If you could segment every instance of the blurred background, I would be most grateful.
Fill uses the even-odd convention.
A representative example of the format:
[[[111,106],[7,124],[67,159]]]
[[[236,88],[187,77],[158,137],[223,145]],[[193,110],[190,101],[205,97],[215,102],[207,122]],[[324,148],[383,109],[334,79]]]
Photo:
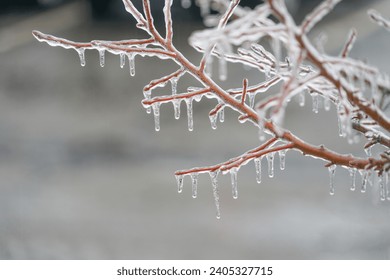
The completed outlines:
[[[143,87],[149,82],[176,69],[172,63],[149,58],[136,57],[136,77],[130,78],[128,67],[119,68],[119,57],[107,54],[105,68],[100,68],[97,51],[86,52],[87,64],[81,68],[77,52],[52,47],[35,41],[30,32],[36,30],[77,41],[129,39],[146,36],[134,28],[134,22],[124,10],[121,1],[2,0],[0,4],[0,259],[390,259],[390,202],[380,202],[377,187],[370,187],[366,194],[349,191],[349,174],[339,167],[336,172],[336,194],[330,197],[328,172],[323,162],[302,156],[295,152],[287,153],[286,170],[281,172],[275,159],[275,179],[266,178],[266,162],[263,160],[263,182],[257,186],[253,163],[240,169],[239,175],[239,200],[231,199],[230,176],[220,176],[222,219],[216,220],[210,178],[205,175],[199,177],[198,199],[191,199],[190,181],[186,177],[183,194],[178,195],[174,174],[176,170],[222,162],[258,145],[257,131],[250,124],[238,124],[236,113],[226,110],[226,122],[218,124],[218,130],[211,130],[207,112],[216,104],[204,102],[194,104],[194,132],[188,132],[184,105],[181,120],[174,120],[172,106],[166,105],[161,107],[161,132],[154,132],[153,116],[146,114],[141,104]],[[375,8],[389,19],[390,1],[354,1],[342,2],[312,33],[313,38],[321,32],[327,33],[326,52],[338,54],[351,27],[356,27],[359,37],[351,56],[366,60],[383,71],[390,73],[390,34],[372,23],[366,15],[367,8]],[[337,120],[334,107],[328,112],[312,113],[310,101],[307,96],[307,105],[302,109],[293,101],[289,107],[286,126],[302,138],[314,144],[323,144],[340,152],[361,155],[362,143],[348,146],[345,139],[338,137]],[[200,57],[186,42],[191,32],[203,28],[197,8],[183,9],[177,0],[174,10],[175,45],[195,63]],[[237,65],[230,65],[228,81],[220,83],[224,87],[239,87],[246,76],[254,83],[262,77]],[[289,6],[297,21],[301,20],[319,1],[289,1]],[[177,85],[182,91],[191,85],[192,80],[185,78]],[[153,1],[156,16],[161,18],[160,1]]]

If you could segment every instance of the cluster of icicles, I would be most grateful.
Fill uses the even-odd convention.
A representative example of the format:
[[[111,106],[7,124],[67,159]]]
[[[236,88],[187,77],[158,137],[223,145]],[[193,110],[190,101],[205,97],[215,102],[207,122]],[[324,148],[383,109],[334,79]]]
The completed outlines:
[[[192,197],[195,198],[197,197],[198,189],[198,178],[200,173],[208,173],[210,177],[212,185],[213,194],[216,210],[216,216],[219,220],[221,216],[220,207],[219,188],[218,183],[218,175],[220,174],[220,170],[219,169],[212,171],[206,171],[194,173],[185,174],[191,178],[192,188]],[[259,185],[262,180],[262,158],[265,157],[267,161],[268,171],[268,176],[273,179],[274,175],[274,158],[275,152],[271,152],[264,156],[258,157],[253,160],[255,165],[256,175],[256,180]],[[223,171],[223,175],[224,174],[230,173],[231,178],[232,190],[232,195],[234,199],[238,199],[238,192],[237,175],[240,167],[234,167],[227,171]],[[278,152],[280,161],[280,169],[283,170],[285,169],[286,150],[282,150]],[[184,181],[184,175],[176,175],[176,179],[179,193],[182,193],[183,189]]]

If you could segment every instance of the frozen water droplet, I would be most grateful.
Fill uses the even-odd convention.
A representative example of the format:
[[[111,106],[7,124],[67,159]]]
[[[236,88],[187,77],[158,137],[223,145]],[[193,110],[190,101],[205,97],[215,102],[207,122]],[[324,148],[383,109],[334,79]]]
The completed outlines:
[[[351,181],[350,185],[350,189],[351,191],[355,191],[356,187],[356,171],[358,171],[354,168],[349,168],[348,171],[349,169],[350,181]]]
[[[209,173],[211,178],[213,193],[216,210],[216,218],[219,219],[220,219],[220,206],[219,197],[218,178],[218,171],[214,171]]]
[[[181,0],[181,6],[185,9],[186,9],[190,8],[192,3],[191,4],[191,0]]]
[[[255,102],[255,94],[254,92],[250,92],[248,93],[247,93],[249,100],[249,106],[252,108],[254,108]]]
[[[99,49],[99,56],[100,66],[103,67],[105,66],[105,50],[103,49]]]
[[[314,113],[318,113],[319,111],[319,98],[318,93],[314,92],[312,93],[311,93],[313,105],[313,111]]]
[[[155,130],[158,131],[160,130],[160,104],[158,103],[153,103],[152,107],[153,109],[154,118],[155,124]]]
[[[222,56],[219,60],[219,78],[221,81],[225,81],[227,78],[227,64],[226,59]]]
[[[361,192],[364,193],[366,192],[368,180],[368,175],[369,175],[367,171],[363,170],[359,170],[359,172],[362,178],[362,181]]]
[[[198,173],[193,173],[191,174],[192,188],[192,197],[195,198],[197,197],[197,193],[198,177]]]
[[[331,100],[329,98],[325,97],[324,98],[324,107],[325,111],[329,111],[331,108]]]
[[[183,189],[184,179],[183,175],[176,175],[177,186],[178,188],[178,193],[181,193]]]
[[[80,59],[80,63],[83,68],[86,64],[85,55],[85,49],[83,48],[79,48],[78,50],[77,48],[77,52],[78,54]]]
[[[368,157],[371,157],[372,155],[372,146],[369,147],[364,149],[365,152]]]
[[[181,101],[177,99],[175,99],[174,101],[173,99],[174,113],[175,119],[179,119],[180,117],[180,106]]]
[[[266,155],[268,166],[268,174],[270,178],[273,178],[274,176],[274,152],[271,152]]]
[[[380,199],[381,201],[385,201],[386,199],[386,193],[385,184],[384,180],[383,175],[379,175],[381,176],[378,176],[378,183],[380,195]]]
[[[280,164],[280,170],[284,170],[285,168],[285,162],[286,150],[281,150],[277,153],[279,154]]]
[[[135,55],[132,53],[131,52],[128,56],[129,64],[130,74],[132,77],[135,76]]]
[[[225,107],[222,107],[219,112],[219,120],[222,124],[223,123],[225,119],[224,108]]]
[[[256,174],[256,180],[258,184],[260,184],[262,179],[261,166],[261,158],[256,158],[254,159]]]
[[[209,117],[212,129],[215,129],[213,130],[217,129],[217,123],[216,125],[217,121],[217,114],[212,114],[210,115],[209,116]]]
[[[232,168],[230,171],[231,176],[232,190],[232,195],[234,199],[236,199],[238,198],[238,194],[237,179],[237,175],[238,169],[236,168]]]
[[[305,104],[305,93],[303,92],[302,91],[299,95],[299,106],[303,107]]]
[[[336,165],[332,165],[328,167],[330,179],[330,195],[334,195],[335,193],[335,187],[334,183],[335,179]]]
[[[125,64],[126,57],[125,53],[120,53],[120,68],[123,68]]]
[[[188,129],[189,131],[193,131],[193,109],[192,98],[189,98],[185,100],[187,107],[188,124]]]

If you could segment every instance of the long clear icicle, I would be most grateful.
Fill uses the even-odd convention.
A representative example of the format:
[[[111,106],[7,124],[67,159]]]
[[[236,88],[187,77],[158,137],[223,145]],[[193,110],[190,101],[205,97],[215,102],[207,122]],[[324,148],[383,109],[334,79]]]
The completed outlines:
[[[329,192],[330,190],[330,195],[334,195],[335,193],[335,185],[334,183],[335,179],[336,165],[332,165],[328,167],[330,179],[330,187]]]
[[[152,106],[153,110],[155,126],[155,130],[158,131],[160,130],[160,104],[158,103],[154,103]]]
[[[313,105],[312,103],[313,109],[312,107],[313,112],[317,114],[319,111],[319,97],[318,93],[314,92],[312,94],[311,92],[312,99]]]
[[[123,68],[125,64],[126,58],[126,57],[125,53],[120,53],[120,68]]]
[[[355,191],[356,187],[356,171],[358,171],[354,168],[349,168],[350,182],[350,189],[351,191]]]
[[[268,166],[268,174],[270,178],[273,178],[274,176],[274,152],[271,152],[266,155]]]
[[[216,210],[216,218],[219,219],[220,219],[221,214],[220,213],[220,207],[218,181],[218,171],[214,171],[209,173],[211,178],[212,186],[213,193]]]
[[[172,103],[173,103],[174,109],[174,113],[175,119],[179,119],[180,117],[180,100],[176,99],[174,99]],[[177,80],[178,79],[174,78],[172,79],[171,80],[172,94],[173,96],[177,94]]]
[[[98,50],[99,54],[99,58],[100,66],[103,67],[105,66],[105,51],[104,49],[100,49]]]
[[[192,190],[192,197],[195,198],[197,197],[197,193],[198,177],[198,173],[193,173],[191,174]]]
[[[360,170],[359,172],[362,178],[362,182],[361,191],[363,193],[365,193],[367,189],[368,178],[369,172],[368,172],[364,170]]]
[[[135,55],[132,53],[131,53],[128,55],[129,65],[130,74],[132,77],[135,76]]]
[[[237,177],[238,169],[236,168],[232,168],[230,171],[231,176],[232,190],[232,195],[234,199],[237,199],[238,197],[238,190]]]
[[[188,129],[189,131],[193,131],[193,109],[192,98],[189,98],[185,100],[187,107],[188,124]]]
[[[381,201],[385,201],[386,199],[386,192],[384,178],[383,174],[379,176],[378,177],[378,182],[380,198]]]
[[[85,54],[85,49],[83,48],[79,48],[78,50],[77,48],[77,52],[79,56],[81,66],[84,67],[86,65]]]
[[[256,180],[258,184],[260,184],[262,179],[261,166],[261,158],[255,158],[254,161],[256,173]]]
[[[176,175],[176,179],[177,183],[178,193],[181,193],[183,189],[184,182],[184,178],[183,175]]]
[[[219,115],[218,113],[219,117],[219,121],[222,123],[223,123],[225,119],[224,107],[223,105],[219,111]]]
[[[279,154],[280,164],[280,170],[284,170],[285,168],[286,151],[287,150],[281,150],[277,153]]]
[[[329,111],[331,108],[331,100],[329,98],[325,97],[324,98],[324,107],[325,111]]]

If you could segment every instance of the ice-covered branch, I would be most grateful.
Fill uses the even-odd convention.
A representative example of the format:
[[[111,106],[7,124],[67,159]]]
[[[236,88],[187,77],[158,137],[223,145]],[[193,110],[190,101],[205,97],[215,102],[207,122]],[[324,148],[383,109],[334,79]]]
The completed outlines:
[[[81,65],[85,65],[85,50],[93,49],[99,51],[100,63],[104,67],[104,53],[109,52],[120,57],[120,67],[126,63],[124,58],[128,57],[131,77],[135,75],[134,55],[149,56],[172,60],[179,68],[164,77],[150,81],[143,89],[144,98],[142,103],[148,113],[153,113],[156,131],[160,130],[160,108],[162,104],[172,103],[174,107],[174,118],[180,118],[180,102],[185,102],[187,110],[188,130],[193,131],[193,101],[200,102],[205,97],[218,102],[209,114],[212,129],[217,128],[217,118],[223,122],[225,107],[237,112],[240,123],[249,121],[258,129],[261,143],[258,147],[228,161],[208,167],[193,168],[176,172],[179,193],[183,188],[183,178],[187,175],[191,178],[193,198],[197,196],[197,183],[199,174],[206,173],[210,175],[218,218],[220,214],[218,178],[219,173],[231,173],[233,198],[238,198],[237,173],[241,167],[253,160],[256,170],[256,181],[261,183],[261,159],[266,157],[269,177],[273,177],[273,165],[275,153],[280,155],[280,169],[284,170],[286,151],[293,150],[324,161],[331,177],[330,193],[334,194],[333,178],[337,165],[347,168],[354,177],[358,169],[363,179],[362,191],[366,189],[368,173],[375,172],[380,178],[390,170],[390,153],[384,150],[375,159],[370,151],[373,146],[380,145],[386,149],[390,149],[390,122],[384,110],[389,102],[386,98],[390,93],[390,82],[388,76],[380,73],[378,69],[360,61],[348,57],[357,35],[356,31],[352,30],[338,58],[326,54],[310,41],[307,34],[340,0],[326,0],[307,16],[301,25],[297,26],[282,0],[270,0],[252,10],[244,9],[239,6],[239,0],[198,0],[203,15],[208,16],[212,1],[219,14],[214,28],[193,33],[189,40],[191,45],[204,55],[197,64],[190,61],[173,45],[172,0],[164,0],[165,37],[161,35],[155,26],[149,0],[142,0],[143,12],[139,11],[130,0],[123,0],[126,10],[136,19],[137,27],[147,32],[147,38],[116,41],[95,40],[88,43],[80,43],[33,31],[33,35],[40,41],[67,49],[73,49],[79,54]],[[300,106],[304,106],[308,94],[312,100],[314,114],[319,112],[319,98],[323,99],[324,109],[329,111],[333,103],[337,111],[340,136],[347,137],[349,142],[354,142],[358,133],[366,139],[366,157],[339,153],[322,146],[316,146],[304,141],[283,126],[287,106],[294,97],[298,97]],[[238,88],[224,89],[217,79],[213,78],[210,70],[213,59],[218,60],[220,81],[229,77],[226,69],[229,63],[239,63],[256,70],[265,80],[254,84],[246,77]],[[186,91],[178,92],[178,84],[184,73],[200,83],[200,87],[189,86]],[[375,12],[370,12],[371,18],[388,29],[388,21]],[[171,94],[152,96],[159,87],[171,86]],[[269,39],[269,46],[260,45],[263,38]]]

